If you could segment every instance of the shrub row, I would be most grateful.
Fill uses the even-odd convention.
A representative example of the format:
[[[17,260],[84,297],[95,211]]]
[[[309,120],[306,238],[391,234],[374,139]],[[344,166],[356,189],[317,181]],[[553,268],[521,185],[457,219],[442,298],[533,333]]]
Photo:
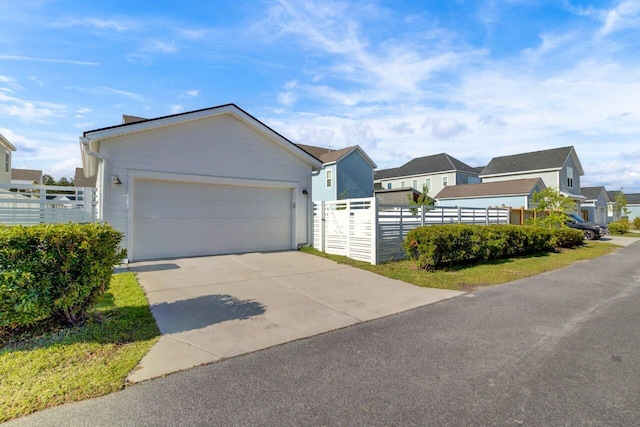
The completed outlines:
[[[0,226],[0,333],[8,333],[17,328],[27,328],[42,322],[50,322],[60,324],[75,323],[84,317],[86,312],[97,302],[97,298],[106,291],[114,268],[127,254],[118,248],[124,234],[107,225],[99,224],[70,224],[58,225],[44,224],[29,227],[19,226]]]
[[[445,265],[451,265],[471,260],[491,260],[503,258],[514,257],[546,251],[553,251],[555,247],[573,247],[583,243],[583,237],[580,231],[567,228],[562,228],[554,230],[530,226],[506,225],[494,225],[484,226],[474,225],[454,224],[448,225],[419,227],[410,231],[407,236],[404,243],[404,250],[412,258],[418,261],[420,268],[430,270]]]

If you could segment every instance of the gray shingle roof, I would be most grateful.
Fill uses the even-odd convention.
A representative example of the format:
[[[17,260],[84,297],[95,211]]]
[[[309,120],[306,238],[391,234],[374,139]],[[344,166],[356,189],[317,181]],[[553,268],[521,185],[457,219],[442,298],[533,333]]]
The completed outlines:
[[[572,146],[539,151],[512,155],[493,158],[480,174],[481,177],[490,175],[514,173],[515,172],[539,170],[556,169],[562,168],[566,160],[573,150]]]
[[[627,204],[640,204],[640,193],[628,193],[630,194],[625,194],[625,196],[627,200]]]
[[[582,187],[581,190],[581,194],[586,197],[587,200],[596,200],[604,189],[604,187],[602,186],[598,186],[594,187]]]
[[[527,179],[522,179],[462,185],[448,186],[439,192],[434,198],[437,199],[450,199],[455,198],[478,197],[500,196],[509,195],[522,195],[529,194],[539,183],[541,189],[546,187],[540,178],[529,178]]]
[[[322,161],[324,163],[330,163],[334,162],[338,160],[355,148],[355,146],[343,148],[338,150],[320,147],[312,146],[301,144],[295,144],[299,147],[308,153]]]
[[[74,185],[76,187],[96,187],[97,175],[90,178],[85,178],[83,168],[75,168]]]
[[[401,166],[397,168],[376,171],[375,175],[375,179],[384,179],[418,175],[432,173],[451,171],[455,170],[477,175],[476,169],[457,159],[445,153],[433,155],[413,159]]]

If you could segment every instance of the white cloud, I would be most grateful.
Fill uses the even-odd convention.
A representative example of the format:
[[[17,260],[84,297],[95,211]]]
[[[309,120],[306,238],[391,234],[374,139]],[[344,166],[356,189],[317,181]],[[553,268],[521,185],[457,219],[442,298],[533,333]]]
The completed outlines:
[[[76,60],[35,57],[24,56],[14,55],[0,55],[0,60],[15,61],[29,61],[51,63],[56,63],[77,65],[84,66],[97,66],[101,64],[97,62]]]
[[[628,0],[620,3],[613,9],[606,12],[603,24],[596,35],[603,37],[607,36],[614,32],[630,28],[637,28],[640,23],[640,3],[636,0]]]
[[[463,133],[466,133],[470,131],[467,125],[453,118],[428,118],[423,122],[422,127],[430,129],[431,135],[438,139],[443,140],[453,138]]]
[[[171,114],[176,114],[180,113],[184,111],[184,107],[181,105],[176,105],[178,104],[171,106],[170,110],[171,112]]]
[[[148,46],[145,50],[167,54],[177,53],[178,49],[174,42],[154,41]]]
[[[195,89],[191,89],[184,92],[179,96],[182,98],[195,98],[199,96],[200,94],[200,90]]]
[[[124,32],[139,26],[137,23],[113,20],[107,20],[99,18],[89,17],[83,18],[68,18],[57,22],[51,25],[58,28],[71,27],[79,26],[103,30],[113,30],[117,32]]]

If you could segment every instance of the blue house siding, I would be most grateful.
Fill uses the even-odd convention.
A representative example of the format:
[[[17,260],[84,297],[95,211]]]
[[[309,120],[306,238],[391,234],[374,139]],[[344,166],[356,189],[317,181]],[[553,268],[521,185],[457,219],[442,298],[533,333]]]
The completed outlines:
[[[559,186],[560,191],[567,193],[575,194],[580,195],[581,193],[580,179],[579,170],[576,165],[572,157],[573,156],[569,156],[564,166],[561,170],[559,174],[560,181]],[[569,166],[573,169],[573,186],[571,187],[568,186],[568,179],[567,172]]]
[[[627,216],[630,221],[633,221],[634,218],[639,217],[640,217],[640,205],[634,205],[636,204],[632,205],[627,205],[627,209],[629,210],[629,214]]]
[[[337,200],[337,194],[336,189],[337,187],[336,164],[324,165],[317,175],[312,176],[312,197],[314,201],[330,201]],[[332,175],[332,184],[331,188],[327,188],[326,181],[327,170],[330,170]]]
[[[341,198],[364,198],[373,196],[373,167],[355,150],[346,156],[340,159],[337,164],[337,186],[336,194]]]
[[[485,197],[437,200],[436,204],[437,206],[452,207],[452,206],[476,208],[499,207],[503,205],[511,207],[519,207],[526,206],[526,196],[521,196]]]

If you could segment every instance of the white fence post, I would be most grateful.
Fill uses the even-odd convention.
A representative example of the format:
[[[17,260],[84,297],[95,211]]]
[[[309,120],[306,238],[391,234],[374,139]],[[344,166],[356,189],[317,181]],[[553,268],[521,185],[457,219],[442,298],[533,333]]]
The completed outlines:
[[[320,239],[319,246],[319,250],[324,252],[325,248],[326,225],[325,219],[326,215],[325,210],[325,202],[321,201],[319,204],[320,226],[319,225],[320,231],[319,229],[320,234],[319,241]]]
[[[371,224],[371,245],[372,255],[371,264],[376,265],[378,264],[378,226],[379,222],[378,211],[378,202],[376,197],[373,196],[370,209],[371,211],[372,226]]]
[[[345,208],[346,216],[346,238],[347,236],[346,245],[346,251],[347,257],[352,258],[351,249],[351,240],[352,236],[351,225],[352,224],[351,217],[351,200],[346,198],[346,204]]]

